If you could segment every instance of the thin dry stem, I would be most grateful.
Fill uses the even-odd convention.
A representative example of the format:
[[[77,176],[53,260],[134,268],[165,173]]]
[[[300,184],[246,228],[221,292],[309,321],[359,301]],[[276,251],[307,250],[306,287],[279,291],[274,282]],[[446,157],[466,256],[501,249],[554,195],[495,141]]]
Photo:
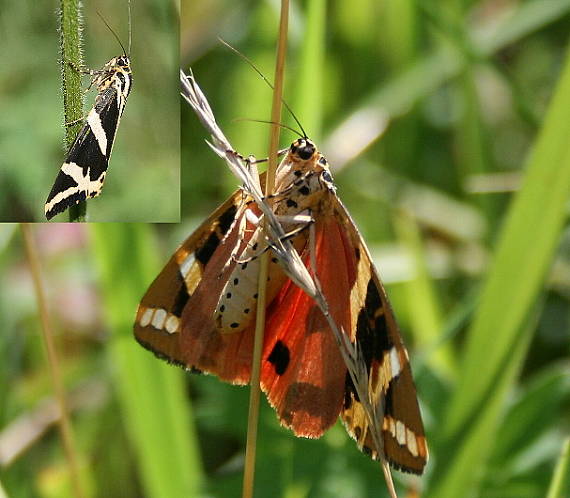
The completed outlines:
[[[266,286],[268,275],[269,252],[265,252],[261,257],[258,281],[258,296],[254,345],[252,364],[250,398],[248,422],[248,432],[242,497],[250,498],[253,494],[257,430],[258,426],[260,390],[260,375],[263,341],[265,332],[266,300]],[[265,188],[265,198],[269,200],[273,191],[278,155],[280,128],[278,124],[281,119],[281,108],[287,41],[289,6],[289,0],[282,0],[281,5],[280,21],[275,73],[275,82],[272,105],[270,141],[269,145],[267,178]],[[263,221],[264,229],[269,229],[270,223],[266,217]]]
[[[63,385],[57,352],[54,344],[53,331],[47,307],[41,276],[39,258],[29,224],[20,224],[26,252],[34,285],[40,316],[42,332],[46,348],[52,381],[60,413],[58,423],[61,434],[64,449],[70,470],[71,483],[76,497],[81,498],[85,496],[82,490],[79,472],[78,455],[74,445],[71,424],[69,419],[65,391]]]

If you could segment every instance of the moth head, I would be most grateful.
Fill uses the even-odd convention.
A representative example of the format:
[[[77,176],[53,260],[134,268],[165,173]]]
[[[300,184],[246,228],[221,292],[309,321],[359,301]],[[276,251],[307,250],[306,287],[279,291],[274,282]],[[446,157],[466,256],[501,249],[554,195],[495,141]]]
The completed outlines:
[[[120,67],[129,69],[130,67],[130,61],[129,57],[125,55],[122,55],[115,58],[115,65]]]
[[[306,138],[301,138],[293,142],[290,148],[290,153],[297,158],[304,161],[310,160],[317,151],[316,147],[311,141]]]

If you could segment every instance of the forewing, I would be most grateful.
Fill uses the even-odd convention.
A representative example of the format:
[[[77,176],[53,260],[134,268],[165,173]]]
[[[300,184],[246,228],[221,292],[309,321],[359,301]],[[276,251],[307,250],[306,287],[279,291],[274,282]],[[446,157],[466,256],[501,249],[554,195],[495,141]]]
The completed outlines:
[[[373,406],[381,402],[383,417],[381,430],[384,457],[394,467],[404,471],[421,474],[428,458],[428,450],[407,352],[403,343],[386,294],[365,244],[350,216],[340,201],[336,199],[334,211],[346,231],[346,254],[353,259],[357,277],[350,294],[353,340],[362,354],[368,376],[369,397]],[[351,379],[347,376],[341,417],[349,433],[356,441],[359,448],[374,459],[379,460],[379,450],[373,442],[368,420]]]
[[[182,330],[189,328],[182,325],[191,318],[188,314],[184,315],[185,308],[191,304],[195,310],[195,300],[203,300],[204,290],[208,288],[213,295],[223,282],[221,276],[224,265],[231,259],[232,245],[237,243],[239,227],[245,208],[243,201],[243,194],[238,190],[222,205],[180,246],[148,289],[139,306],[134,327],[135,336],[138,342],[158,356],[187,368],[200,368],[192,362],[192,358],[183,347]],[[200,310],[202,318],[210,312],[209,321],[202,321],[200,330],[192,331],[193,334],[209,334],[214,303],[209,309]],[[201,291],[196,295],[199,286]]]

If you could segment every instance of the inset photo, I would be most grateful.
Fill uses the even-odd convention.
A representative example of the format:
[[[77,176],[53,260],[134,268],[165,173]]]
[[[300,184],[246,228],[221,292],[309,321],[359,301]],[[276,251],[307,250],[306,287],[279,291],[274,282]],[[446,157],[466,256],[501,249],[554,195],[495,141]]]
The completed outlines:
[[[86,2],[60,0],[42,4],[40,9],[19,3],[9,3],[3,7],[5,62],[0,69],[0,85],[3,94],[0,117],[0,222],[88,221],[93,222],[178,222],[180,217],[180,177],[178,49],[178,10],[175,2],[155,0],[133,0]]]

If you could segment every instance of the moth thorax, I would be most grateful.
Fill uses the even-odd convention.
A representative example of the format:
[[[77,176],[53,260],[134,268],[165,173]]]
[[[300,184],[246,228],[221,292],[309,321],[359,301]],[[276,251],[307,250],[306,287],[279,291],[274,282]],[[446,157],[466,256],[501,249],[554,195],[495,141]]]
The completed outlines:
[[[215,312],[215,323],[221,333],[233,333],[240,332],[254,323],[258,296],[258,279],[260,264],[260,255],[263,248],[257,241],[258,230],[243,253],[237,256],[238,261],[221,294]],[[266,290],[266,300],[268,304],[274,299],[284,283],[286,278],[275,258],[270,254],[271,261],[269,265],[268,280]]]

